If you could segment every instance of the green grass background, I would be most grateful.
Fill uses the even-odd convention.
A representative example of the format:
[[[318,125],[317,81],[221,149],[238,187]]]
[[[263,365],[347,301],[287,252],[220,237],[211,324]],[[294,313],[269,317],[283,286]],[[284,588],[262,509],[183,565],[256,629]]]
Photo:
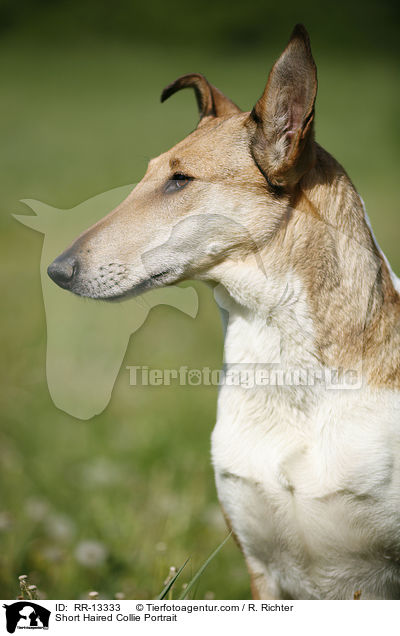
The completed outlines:
[[[46,328],[39,273],[42,236],[16,223],[10,214],[29,212],[18,200],[34,197],[57,207],[71,207],[100,192],[141,179],[148,160],[184,137],[196,125],[197,113],[192,92],[186,91],[159,105],[161,88],[183,72],[200,71],[245,109],[250,109],[263,89],[270,66],[283,47],[294,23],[302,18],[310,28],[319,74],[316,139],[343,163],[363,197],[378,239],[395,269],[400,270],[398,185],[399,175],[399,61],[395,34],[399,24],[394,3],[339,3],[323,12],[315,3],[305,2],[303,16],[293,1],[283,9],[255,2],[242,12],[217,3],[199,11],[189,5],[150,3],[146,9],[125,1],[118,12],[105,2],[69,3],[0,3],[0,134],[2,294],[0,476],[0,598],[13,598],[18,592],[18,575],[27,574],[47,598],[80,598],[94,589],[108,599],[121,591],[128,598],[149,598],[158,594],[171,565],[179,566],[190,556],[185,582],[227,534],[216,499],[208,444],[215,417],[217,389],[206,387],[129,387],[126,364],[145,364],[157,368],[221,366],[222,338],[218,313],[207,288],[197,285],[201,307],[196,321],[168,307],[156,307],[129,345],[110,404],[102,414],[89,421],[79,421],[56,409],[49,397],[45,376]],[[231,539],[210,565],[196,590],[196,597],[241,598],[250,596],[248,578],[242,557]],[[99,541],[106,553],[105,561],[89,568],[76,559],[76,547],[85,540]]]

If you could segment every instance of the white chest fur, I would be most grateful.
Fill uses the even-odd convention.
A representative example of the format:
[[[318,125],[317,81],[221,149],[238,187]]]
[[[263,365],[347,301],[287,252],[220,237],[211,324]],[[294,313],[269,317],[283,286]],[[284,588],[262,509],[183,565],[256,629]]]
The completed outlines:
[[[400,395],[387,391],[373,391],[367,387],[350,390],[333,390],[320,386],[259,386],[251,388],[240,386],[222,386],[219,397],[217,422],[212,438],[212,452],[219,498],[253,572],[266,577],[271,596],[278,598],[352,598],[357,589],[362,591],[362,598],[398,598],[400,585]],[[290,312],[283,315],[277,343],[273,322],[268,325],[252,313],[232,303],[230,307],[225,343],[225,357],[227,363],[246,363],[248,369],[278,354],[281,367],[317,365],[312,340],[312,326],[306,311],[302,311],[303,325],[299,325],[299,317],[291,324]]]

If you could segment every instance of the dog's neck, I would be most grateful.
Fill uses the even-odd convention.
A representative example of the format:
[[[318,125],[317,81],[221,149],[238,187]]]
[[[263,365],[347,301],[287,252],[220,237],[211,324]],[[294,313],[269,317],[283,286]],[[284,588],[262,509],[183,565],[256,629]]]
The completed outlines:
[[[374,240],[366,220],[362,202],[350,180],[339,164],[327,153],[318,147],[316,166],[302,182],[299,189],[289,202],[287,212],[276,234],[257,254],[248,255],[239,261],[228,260],[215,268],[215,279],[222,285],[215,290],[216,299],[231,322],[257,322],[256,332],[260,334],[258,342],[261,350],[265,344],[261,335],[263,323],[266,330],[278,329],[289,363],[303,363],[311,359],[326,367],[361,368],[364,376],[371,385],[400,389],[400,372],[397,352],[400,346],[400,299],[394,288],[387,265]],[[255,334],[237,333],[243,342]]]

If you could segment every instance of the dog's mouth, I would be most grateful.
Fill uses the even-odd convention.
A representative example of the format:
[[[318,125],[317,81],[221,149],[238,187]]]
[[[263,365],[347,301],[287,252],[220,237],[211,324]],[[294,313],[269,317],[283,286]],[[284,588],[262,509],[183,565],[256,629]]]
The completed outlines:
[[[129,280],[127,276],[121,276],[114,284],[110,284],[109,277],[104,276],[93,278],[84,275],[74,277],[67,286],[58,282],[59,286],[66,288],[76,295],[83,297],[112,302],[122,301],[139,295],[147,291],[158,288],[174,284],[181,276],[181,272],[179,268],[175,267],[170,267],[151,273],[146,273],[143,278],[129,284]]]
[[[169,273],[170,275],[172,271],[171,269],[168,269],[152,275],[150,276],[150,280],[158,281],[162,281],[164,278],[168,277]]]
[[[170,284],[177,281],[178,276],[178,272],[173,268],[168,268],[155,273],[149,275],[146,279],[132,287],[132,291],[136,294],[136,288],[141,290],[145,287],[151,288],[163,286]]]
[[[178,274],[174,269],[169,268],[150,275],[143,280],[135,284],[130,288],[120,293],[102,297],[98,295],[98,299],[112,302],[125,300],[139,295],[147,291],[166,286],[171,285],[177,282]]]
[[[179,273],[173,268],[168,268],[155,273],[148,276],[145,280],[134,286],[133,286],[128,295],[140,293],[146,289],[151,289],[172,284],[176,282],[179,277]]]

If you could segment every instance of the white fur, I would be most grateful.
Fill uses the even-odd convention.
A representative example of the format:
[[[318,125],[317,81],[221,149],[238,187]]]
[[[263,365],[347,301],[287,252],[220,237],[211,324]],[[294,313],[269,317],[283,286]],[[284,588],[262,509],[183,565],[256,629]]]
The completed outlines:
[[[269,598],[353,598],[355,592],[361,590],[363,598],[398,598],[400,583],[400,414],[400,394],[388,391],[375,391],[365,386],[354,390],[330,390],[321,386],[257,387],[223,386],[220,391],[217,422],[212,438],[212,453],[219,498],[237,536],[251,569],[265,580],[264,593]],[[279,327],[280,349],[280,367],[318,366],[314,350],[313,325],[300,281],[290,274],[286,280],[267,279],[252,269],[252,285],[245,284],[251,270],[242,265],[227,267],[218,274],[222,284],[216,291],[216,298],[226,314],[225,362],[229,364],[248,362],[259,364],[276,353],[276,339],[272,338],[272,355],[269,340],[272,326]],[[268,321],[260,317],[270,315],[275,302],[282,297],[282,289],[297,302],[278,304]]]

